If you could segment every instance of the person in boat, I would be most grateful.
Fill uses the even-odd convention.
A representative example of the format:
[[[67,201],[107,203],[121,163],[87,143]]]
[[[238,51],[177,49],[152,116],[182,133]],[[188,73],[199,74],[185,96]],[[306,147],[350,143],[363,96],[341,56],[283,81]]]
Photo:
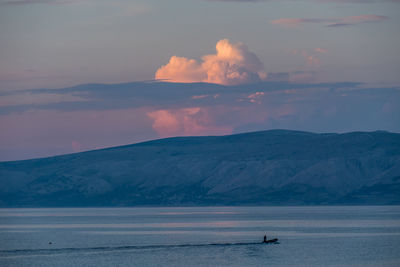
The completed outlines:
[[[266,243],[267,241],[267,237],[265,233],[264,237],[264,241],[262,242]]]

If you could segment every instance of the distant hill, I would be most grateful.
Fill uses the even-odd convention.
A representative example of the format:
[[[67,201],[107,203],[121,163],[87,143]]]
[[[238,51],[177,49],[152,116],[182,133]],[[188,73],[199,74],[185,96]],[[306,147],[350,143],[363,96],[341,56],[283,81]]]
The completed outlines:
[[[341,134],[319,134],[304,132],[281,130],[266,131],[215,137],[184,137],[170,138],[112,148],[47,158],[0,163],[0,206],[27,206],[38,207],[45,206],[92,206],[195,205],[310,205],[333,204],[400,204],[400,134],[385,132],[356,132]]]

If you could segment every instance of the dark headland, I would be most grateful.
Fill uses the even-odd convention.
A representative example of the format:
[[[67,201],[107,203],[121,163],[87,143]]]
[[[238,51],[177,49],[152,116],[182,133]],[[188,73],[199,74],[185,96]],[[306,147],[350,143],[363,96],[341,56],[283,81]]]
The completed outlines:
[[[196,137],[184,137],[170,138],[124,146],[47,158],[8,162],[0,162],[0,206],[5,207],[120,206],[149,206],[244,205],[375,205],[400,204],[400,134],[380,131],[372,132],[355,132],[340,134],[320,134],[305,132],[282,130],[272,130],[226,136]]]

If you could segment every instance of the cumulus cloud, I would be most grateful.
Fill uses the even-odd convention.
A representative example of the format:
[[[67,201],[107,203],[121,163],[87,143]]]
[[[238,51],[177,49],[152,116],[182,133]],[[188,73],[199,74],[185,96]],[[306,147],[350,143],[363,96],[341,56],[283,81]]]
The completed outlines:
[[[187,83],[194,82],[203,81],[206,77],[206,72],[202,68],[200,63],[193,59],[188,59],[184,57],[172,56],[169,61],[167,65],[165,65],[158,69],[155,75],[155,79],[163,79],[175,82],[189,82]]]
[[[166,110],[159,110],[151,112],[147,114],[150,118],[154,120],[152,127],[156,131],[162,136],[171,136],[173,135],[180,130],[180,124],[176,115],[171,112],[172,111]],[[183,111],[184,116],[194,113],[189,110],[185,109]]]
[[[350,26],[363,23],[374,23],[383,21],[389,19],[385,16],[371,15],[361,15],[359,16],[352,16],[336,18],[283,18],[270,21],[273,24],[281,25],[289,27],[295,27],[299,26],[303,24],[321,24],[327,27],[337,27]]]
[[[160,137],[166,137],[182,135],[191,135],[218,134],[228,134],[232,132],[232,127],[217,126],[214,121],[207,108],[201,107],[190,107],[192,108],[163,109],[152,111],[147,113],[147,116],[153,119],[152,128],[157,132]]]
[[[265,76],[263,65],[255,54],[248,50],[247,46],[242,43],[237,43],[233,44],[227,39],[222,39],[216,43],[216,54],[212,54],[203,56],[201,62],[194,59],[190,59],[183,57],[172,56],[167,64],[161,67],[156,71],[155,78],[161,80],[165,80],[173,82],[204,82],[228,85],[240,84],[259,81]]]

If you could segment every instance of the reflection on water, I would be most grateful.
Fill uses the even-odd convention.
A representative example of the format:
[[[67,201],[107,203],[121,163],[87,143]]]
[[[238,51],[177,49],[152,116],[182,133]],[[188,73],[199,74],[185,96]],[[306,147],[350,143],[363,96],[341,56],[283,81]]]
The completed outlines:
[[[266,260],[274,266],[294,265],[299,266],[351,266],[400,264],[400,206],[365,206],[363,207],[221,207],[147,208],[94,208],[28,209],[0,209],[0,266],[22,266],[26,265],[51,266],[94,265],[98,266],[121,265],[157,265],[186,266],[189,261],[191,265],[214,266],[253,266],[264,265]],[[260,242],[266,232],[269,238],[279,237],[280,244],[273,246],[263,246]],[[136,251],[145,248],[142,252]]]

